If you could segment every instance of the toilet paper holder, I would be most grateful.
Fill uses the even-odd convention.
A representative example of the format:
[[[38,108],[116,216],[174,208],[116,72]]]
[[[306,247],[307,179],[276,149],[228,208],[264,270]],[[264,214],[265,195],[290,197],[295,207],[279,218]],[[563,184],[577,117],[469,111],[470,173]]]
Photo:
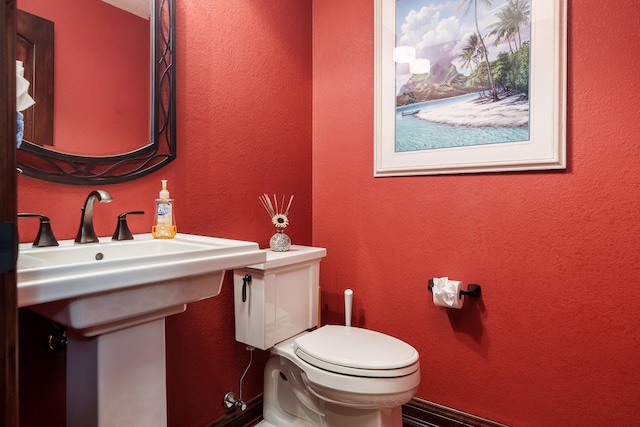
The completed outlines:
[[[459,293],[459,298],[462,298],[463,295],[476,298],[481,296],[481,286],[477,284],[469,284],[467,290],[460,290]],[[434,285],[433,279],[429,279],[428,281],[428,285],[427,287],[429,292],[433,292],[432,288]]]

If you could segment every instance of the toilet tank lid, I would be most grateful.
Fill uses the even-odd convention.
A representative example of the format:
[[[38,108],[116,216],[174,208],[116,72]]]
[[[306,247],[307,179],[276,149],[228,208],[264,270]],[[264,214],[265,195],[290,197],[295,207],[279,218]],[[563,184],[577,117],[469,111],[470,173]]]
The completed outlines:
[[[262,249],[266,254],[266,262],[263,263],[250,265],[248,268],[256,270],[266,270],[315,260],[319,260],[326,256],[327,252],[325,248],[296,245],[291,245],[290,249],[285,252],[276,252],[269,249]]]
[[[317,359],[332,365],[371,370],[385,370],[405,368],[414,364],[418,361],[419,355],[416,349],[403,341],[391,336],[374,331],[360,328],[332,325],[327,325],[312,332],[299,337],[295,341],[295,347],[313,358]],[[295,352],[300,355],[299,351]]]

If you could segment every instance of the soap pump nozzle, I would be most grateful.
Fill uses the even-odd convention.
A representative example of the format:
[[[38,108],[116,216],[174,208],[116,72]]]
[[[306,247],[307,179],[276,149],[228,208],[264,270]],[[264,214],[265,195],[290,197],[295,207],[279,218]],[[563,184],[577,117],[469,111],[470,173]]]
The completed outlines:
[[[170,194],[168,190],[167,189],[167,180],[161,180],[162,186],[162,188],[159,193],[159,198],[162,199],[168,199],[170,198]]]

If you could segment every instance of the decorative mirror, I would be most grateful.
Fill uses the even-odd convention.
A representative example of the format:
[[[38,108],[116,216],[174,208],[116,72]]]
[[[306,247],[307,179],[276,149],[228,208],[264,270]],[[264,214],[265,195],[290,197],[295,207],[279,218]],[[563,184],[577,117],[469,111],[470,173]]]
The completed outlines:
[[[91,148],[104,135],[83,137],[75,135],[70,137],[77,148],[69,149],[59,147],[57,143],[35,141],[36,137],[26,133],[17,153],[17,165],[24,175],[47,181],[75,185],[113,184],[129,181],[148,174],[166,165],[176,157],[175,106],[175,0],[150,0],[152,5],[148,22],[150,35],[150,52],[146,49],[143,56],[151,59],[151,66],[141,65],[150,71],[150,81],[143,87],[135,86],[128,93],[149,92],[150,105],[145,100],[144,122],[149,123],[148,130],[144,129],[140,141],[132,146],[122,145],[119,134],[129,130],[125,120],[132,117],[124,108],[129,105],[128,95],[117,103],[123,108],[115,107],[106,112],[119,115],[123,118],[121,126],[110,126],[118,132],[117,136],[110,136],[101,144],[109,147]],[[26,68],[34,71],[32,83],[34,94],[44,86],[53,88],[52,82],[42,83],[46,74],[39,70],[53,68],[53,53],[49,53],[49,59],[35,56],[43,51],[41,44],[39,49],[26,50],[27,62],[32,61]],[[36,120],[48,114],[41,114],[42,108],[49,104],[52,110],[50,115],[57,116],[59,112],[53,110],[53,101],[44,101],[39,104],[36,96],[36,104],[41,110],[25,118],[25,129],[27,119]],[[79,83],[78,88],[81,96],[89,98],[96,95]],[[77,61],[88,63],[93,60],[77,53]],[[89,49],[95,57],[104,56],[98,49]],[[17,44],[24,37],[18,24]],[[113,70],[114,65],[106,65],[101,69]],[[84,117],[76,117],[77,123],[82,123]],[[65,135],[57,135],[59,140],[65,139]],[[94,115],[103,113],[96,109]],[[18,53],[25,51],[18,46]],[[108,83],[102,78],[102,84]],[[96,0],[91,1],[106,4]]]

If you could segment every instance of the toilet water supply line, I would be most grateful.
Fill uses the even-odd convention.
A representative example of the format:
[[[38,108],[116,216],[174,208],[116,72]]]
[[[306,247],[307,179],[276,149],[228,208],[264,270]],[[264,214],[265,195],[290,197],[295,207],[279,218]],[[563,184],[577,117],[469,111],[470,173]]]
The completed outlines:
[[[253,352],[255,348],[251,346],[247,346],[246,349],[250,355],[249,362],[239,380],[239,395],[236,399],[235,393],[231,391],[225,394],[223,401],[223,406],[227,409],[231,409],[232,407],[239,408],[243,411],[246,410],[247,406],[245,402],[242,399],[242,383],[244,378],[248,371],[251,366],[253,357]]]

